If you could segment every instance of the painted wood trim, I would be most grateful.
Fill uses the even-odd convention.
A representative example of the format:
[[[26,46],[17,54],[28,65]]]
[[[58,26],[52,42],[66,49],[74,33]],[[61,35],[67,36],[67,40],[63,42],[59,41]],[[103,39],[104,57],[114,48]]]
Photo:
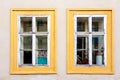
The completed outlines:
[[[48,10],[48,8],[44,9],[35,9],[37,8],[33,9],[34,8],[30,9],[23,9],[18,8],[16,9],[11,9],[11,24],[10,22],[11,26],[10,31],[11,32],[10,37],[11,35],[10,40],[10,47],[11,45],[10,53],[11,51],[10,58],[10,74],[55,74],[57,72],[56,65],[56,58],[57,60],[56,56],[57,55],[56,53],[57,51],[56,48],[57,50],[56,45],[57,41],[56,40],[56,9],[49,8]],[[43,15],[44,13],[50,15],[51,17],[51,22],[50,27],[51,25],[50,29],[51,29],[50,35],[51,33],[50,48],[51,52],[49,53],[51,53],[50,57],[51,61],[50,59],[50,64],[49,68],[48,66],[36,66],[27,68],[25,67],[19,67],[18,64],[18,60],[16,56],[17,56],[17,48],[18,42],[17,37],[19,36],[16,36],[18,31],[17,27],[16,27],[18,23],[17,21],[17,17],[15,16],[19,15],[23,14],[23,13],[27,15],[32,14],[34,15],[33,11],[34,12],[35,10],[35,14],[39,14],[38,15],[42,13]]]
[[[112,11],[112,13],[114,9],[110,8],[70,8],[66,10],[69,11]]]
[[[85,74],[113,74],[114,72],[114,65],[113,65],[114,63],[113,60],[114,62],[113,58],[114,60],[113,55],[114,55],[113,51],[114,53],[113,48],[113,44],[114,40],[113,37],[114,39],[113,35],[114,37],[113,32],[113,27],[114,29],[113,24],[113,10],[111,9],[95,9],[91,8],[93,9],[67,9],[67,43],[66,41],[67,45],[67,64],[66,69],[67,67],[67,73],[74,74],[78,73]],[[72,46],[70,38],[71,39],[72,39],[70,31],[71,33],[72,31],[71,32],[70,29],[73,25],[73,21],[72,23],[73,20],[70,19],[74,19],[70,16],[74,17],[72,16],[76,13],[79,14],[80,12],[80,11],[84,12],[81,14],[84,14],[86,13],[84,11],[88,12],[88,13],[85,14],[88,14],[95,14],[95,12],[98,16],[98,14],[105,14],[110,16],[106,18],[110,20],[107,21],[107,26],[109,26],[112,28],[108,28],[107,31],[107,38],[108,42],[106,43],[110,43],[109,46],[107,44],[107,55],[109,52],[112,53],[108,55],[110,56],[107,56],[107,59],[111,60],[106,62],[110,64],[105,68],[101,67],[92,67],[94,66],[86,67],[77,67],[73,65],[73,59],[72,61],[73,56],[72,58],[73,55],[70,50],[74,50],[71,48],[74,48],[69,46]],[[89,13],[90,12],[93,11],[94,11],[94,13]],[[111,38],[113,40],[108,40]],[[97,11],[98,12],[99,10],[99,13],[96,13]],[[108,24],[109,21],[111,24]]]

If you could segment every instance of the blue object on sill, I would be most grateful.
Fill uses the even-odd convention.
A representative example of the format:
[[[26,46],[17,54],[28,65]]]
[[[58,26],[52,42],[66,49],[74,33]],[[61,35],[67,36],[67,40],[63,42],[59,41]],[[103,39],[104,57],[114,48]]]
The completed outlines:
[[[42,65],[46,65],[47,63],[47,57],[38,57],[38,64]]]

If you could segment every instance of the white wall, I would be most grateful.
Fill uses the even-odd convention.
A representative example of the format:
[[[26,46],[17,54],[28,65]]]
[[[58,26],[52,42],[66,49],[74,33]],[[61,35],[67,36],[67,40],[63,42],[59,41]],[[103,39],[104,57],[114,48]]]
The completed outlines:
[[[120,35],[119,37],[120,31],[120,0],[1,0],[0,3],[0,64],[0,80],[120,80],[120,41]],[[114,75],[101,75],[77,74],[66,74],[66,9],[68,8],[110,8],[114,9],[114,48],[114,54],[115,56],[114,61],[114,65],[115,71]],[[57,48],[58,48],[57,52],[58,60],[57,58],[57,63],[58,69],[57,74],[39,75],[11,75],[9,74],[10,56],[10,8],[56,8],[57,10]]]

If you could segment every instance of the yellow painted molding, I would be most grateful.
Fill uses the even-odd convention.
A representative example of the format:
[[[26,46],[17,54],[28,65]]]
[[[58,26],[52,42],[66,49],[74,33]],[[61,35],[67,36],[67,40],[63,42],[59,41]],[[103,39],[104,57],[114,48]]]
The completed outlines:
[[[57,45],[56,36],[57,36],[56,31],[56,9],[50,8],[43,8],[45,9],[41,8],[40,9],[38,8],[24,8],[26,9],[20,8],[14,8],[10,10],[11,12],[11,19],[10,26],[11,24],[10,34],[11,38],[10,36],[10,74],[53,74],[57,73],[56,63],[57,58],[56,57],[57,55],[56,52],[57,54],[56,45],[57,47],[56,43]],[[18,31],[18,24],[17,20],[18,22],[17,17],[19,15],[37,15],[35,14],[40,15],[46,14],[44,15],[50,15],[51,20],[50,23],[51,21],[50,26],[51,24],[50,29],[51,29],[50,33],[51,37],[50,42],[50,66],[37,66],[23,67],[25,66],[19,67],[18,64],[17,52],[18,44],[18,33],[17,35]]]
[[[67,11],[113,11],[115,9],[109,8],[68,8]]]
[[[67,64],[66,69],[67,73],[72,74],[78,74],[76,73],[85,74],[114,74],[114,36],[113,32],[114,34],[113,29],[114,31],[113,27],[114,29],[113,24],[113,9],[106,9],[108,8],[104,9],[89,8],[85,9],[87,8],[80,9],[82,8],[78,9],[80,8],[74,8],[70,9],[67,9],[67,43],[66,41],[67,45],[66,43],[67,47]],[[74,65],[74,15],[77,15],[75,14],[80,15],[100,15],[104,14],[102,15],[107,15],[107,29],[106,27],[107,35],[106,37],[107,41],[106,40],[107,45],[106,45],[107,47],[107,58],[106,56],[107,60],[107,66],[103,67],[97,66],[79,66],[79,67]]]
[[[13,11],[56,11],[58,9],[54,8],[13,8],[9,10]]]

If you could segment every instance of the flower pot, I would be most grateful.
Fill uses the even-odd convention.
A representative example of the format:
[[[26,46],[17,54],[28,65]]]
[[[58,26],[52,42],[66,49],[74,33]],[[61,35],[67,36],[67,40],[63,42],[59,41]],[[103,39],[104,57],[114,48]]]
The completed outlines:
[[[99,53],[101,52],[97,53],[96,58],[96,64],[98,65],[102,65],[102,54],[104,53]]]

